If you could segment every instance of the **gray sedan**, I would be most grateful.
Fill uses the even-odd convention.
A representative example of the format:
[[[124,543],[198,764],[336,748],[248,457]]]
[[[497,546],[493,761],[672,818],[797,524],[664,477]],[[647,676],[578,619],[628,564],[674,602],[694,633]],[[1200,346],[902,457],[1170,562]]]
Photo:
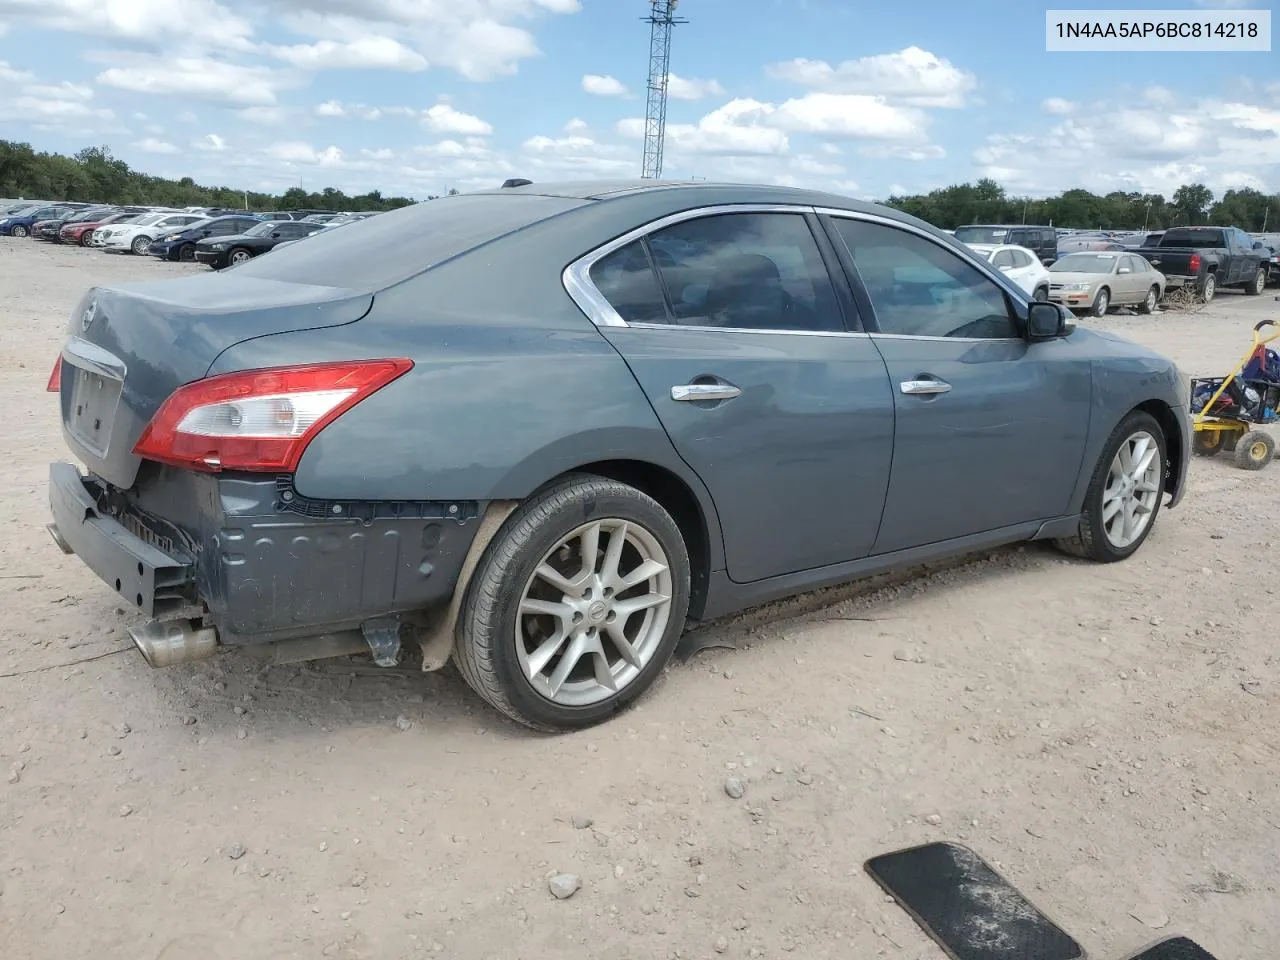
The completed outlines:
[[[188,661],[236,648],[280,662],[362,652],[393,666],[412,642],[430,671],[452,659],[479,696],[520,723],[550,731],[602,722],[641,694],[662,671],[686,627],[786,595],[1001,544],[1042,539],[1095,562],[1123,561],[1143,545],[1162,506],[1183,496],[1190,439],[1184,382],[1170,360],[1118,337],[1074,327],[1062,307],[1036,302],[961,243],[911,216],[833,195],[762,186],[632,182],[525,186],[433,200],[343,227],[218,274],[90,290],[78,307],[49,388],[58,394],[64,438],[77,463],[50,465],[54,541],[89,565],[140,619],[131,636],[153,666]]]

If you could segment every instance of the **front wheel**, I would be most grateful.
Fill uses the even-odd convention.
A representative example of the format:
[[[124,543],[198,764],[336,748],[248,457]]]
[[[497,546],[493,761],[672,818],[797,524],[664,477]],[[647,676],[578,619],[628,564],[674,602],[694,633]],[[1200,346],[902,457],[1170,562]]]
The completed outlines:
[[[1090,312],[1095,317],[1102,317],[1106,315],[1110,305],[1110,293],[1108,289],[1104,287],[1098,292]]]
[[[1275,440],[1268,432],[1254,430],[1246,433],[1240,438],[1234,451],[1235,463],[1241,468],[1255,471],[1260,470],[1267,466],[1275,456]]]
[[[640,696],[661,673],[681,635],[689,602],[690,560],[678,526],[661,505],[633,487],[597,476],[577,475],[551,486],[520,506],[490,543],[470,581],[455,637],[454,658],[464,679],[485,701],[522,725],[549,732],[577,730],[604,721]]]
[[[238,248],[231,251],[228,258],[230,265],[234,266],[247,261],[253,257],[248,250],[242,248]]]
[[[1266,267],[1260,268],[1252,281],[1244,286],[1244,290],[1246,294],[1255,296],[1263,293],[1266,288],[1268,272]]]
[[[152,240],[144,236],[138,236],[131,244],[131,251],[136,255],[142,256],[148,253]]]
[[[1212,301],[1216,292],[1216,276],[1211,273],[1206,275],[1201,285],[1200,295],[1205,303]]]
[[[1104,563],[1126,559],[1138,550],[1149,534],[1160,509],[1166,466],[1166,450],[1163,432],[1155,419],[1144,411],[1132,411],[1115,429],[1101,453],[1086,493],[1077,536],[1057,541],[1059,548],[1071,554]]]
[[[1155,311],[1159,298],[1159,289],[1157,285],[1153,285],[1150,289],[1139,309],[1142,314],[1150,315]]]
[[[195,258],[195,252],[194,245],[190,244],[183,244],[178,251],[178,260],[181,262],[194,262]]]

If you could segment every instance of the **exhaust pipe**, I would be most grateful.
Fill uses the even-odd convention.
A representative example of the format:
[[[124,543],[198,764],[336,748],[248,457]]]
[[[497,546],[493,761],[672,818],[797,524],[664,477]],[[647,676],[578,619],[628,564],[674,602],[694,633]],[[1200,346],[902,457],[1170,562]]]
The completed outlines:
[[[216,629],[209,627],[197,627],[185,620],[165,621],[152,620],[129,629],[129,635],[148,664],[155,669],[208,658],[215,655],[218,645]]]

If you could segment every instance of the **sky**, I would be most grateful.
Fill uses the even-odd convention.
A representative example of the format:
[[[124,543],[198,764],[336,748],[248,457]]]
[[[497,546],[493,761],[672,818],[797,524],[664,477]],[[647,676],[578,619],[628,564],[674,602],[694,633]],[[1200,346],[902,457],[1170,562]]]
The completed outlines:
[[[539,181],[637,177],[641,169],[649,38],[646,0],[0,0],[0,136],[61,153],[104,143],[137,170],[209,184],[278,192],[293,186],[414,196],[492,187],[511,176]],[[681,0],[673,39],[664,177],[798,184],[873,200],[992,176],[1012,193],[1039,196],[1074,188],[1172,193],[1183,182],[1204,181],[1218,194],[1237,186],[1280,192],[1280,47],[1268,53],[1153,53],[1045,52],[1045,4],[1022,0]],[[1276,0],[1093,0],[1076,6],[1103,9],[1270,7]]]

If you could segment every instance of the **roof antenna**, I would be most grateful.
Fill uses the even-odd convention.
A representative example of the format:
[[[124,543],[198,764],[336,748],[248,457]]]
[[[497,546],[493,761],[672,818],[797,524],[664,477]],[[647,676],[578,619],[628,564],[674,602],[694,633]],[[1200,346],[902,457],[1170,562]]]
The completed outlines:
[[[508,189],[532,185],[532,180],[521,178],[511,178],[504,181],[501,186],[502,189]]]

